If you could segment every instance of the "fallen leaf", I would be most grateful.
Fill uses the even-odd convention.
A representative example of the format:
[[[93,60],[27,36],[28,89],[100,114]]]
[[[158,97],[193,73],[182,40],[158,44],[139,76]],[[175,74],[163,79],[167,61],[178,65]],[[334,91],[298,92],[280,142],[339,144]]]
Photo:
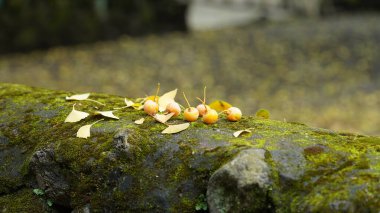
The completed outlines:
[[[85,112],[79,111],[74,109],[75,104],[74,103],[72,111],[70,113],[66,118],[64,122],[77,122],[87,117],[89,114]]]
[[[143,123],[145,119],[143,118],[137,120],[135,120],[134,123],[139,125],[143,124]]]
[[[79,128],[76,135],[79,138],[86,138],[90,137],[90,130],[92,126],[102,120],[104,119],[101,119],[91,124],[87,125],[85,125]]]
[[[190,123],[184,123],[182,124],[174,125],[170,125],[165,129],[161,132],[164,134],[172,134],[180,132],[186,129],[190,126]]]
[[[172,116],[173,118],[174,113],[170,113],[168,114],[156,114],[153,116],[157,121],[161,123],[166,123]]]
[[[95,114],[99,114],[105,117],[116,119],[120,119],[112,113],[114,112],[112,111],[96,111]]]
[[[166,110],[167,103],[168,104],[172,102],[174,102],[175,97],[177,93],[177,89],[173,90],[164,94],[165,95],[160,96],[159,101],[158,99],[159,111],[162,112]]]
[[[90,93],[87,93],[83,94],[78,94],[67,97],[66,96],[66,100],[86,100],[90,95]]]
[[[233,106],[227,102],[221,100],[217,100],[215,101],[210,104],[209,103],[209,107],[219,112],[226,110],[231,107]]]
[[[125,99],[125,103],[127,107],[132,107],[135,103],[133,101],[129,100],[126,98]]]
[[[137,110],[142,110],[144,107],[145,106],[140,103],[135,103],[132,107]]]
[[[246,129],[244,130],[240,130],[233,133],[234,138],[235,137],[239,137],[241,134],[246,133],[251,133],[251,130],[250,129]]]

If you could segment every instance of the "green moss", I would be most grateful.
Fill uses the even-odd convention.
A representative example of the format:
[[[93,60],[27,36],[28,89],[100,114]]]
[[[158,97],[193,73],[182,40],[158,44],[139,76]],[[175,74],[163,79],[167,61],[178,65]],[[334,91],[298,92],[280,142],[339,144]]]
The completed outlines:
[[[44,201],[37,196],[33,194],[32,189],[28,189],[26,188],[11,194],[0,196],[0,208],[1,212],[17,213],[22,212],[46,212],[46,206],[44,205]]]
[[[366,191],[375,197],[369,204],[376,207],[376,191],[378,187],[373,184],[379,177],[365,171],[369,169],[380,170],[380,163],[377,157],[380,151],[380,139],[376,137],[369,137],[352,134],[341,134],[321,129],[311,128],[304,125],[246,116],[238,122],[229,122],[221,118],[216,125],[205,125],[201,121],[193,122],[190,128],[180,133],[172,135],[164,135],[159,133],[166,127],[140,111],[125,109],[114,112],[121,120],[107,119],[93,126],[90,139],[75,138],[75,133],[81,126],[99,120],[98,116],[91,116],[77,123],[63,123],[64,119],[70,111],[73,103],[64,100],[67,93],[36,89],[15,85],[0,84],[0,108],[0,119],[2,136],[9,138],[11,142],[5,146],[9,147],[18,146],[22,151],[23,163],[20,177],[27,177],[30,157],[37,150],[48,147],[54,148],[56,161],[71,187],[71,200],[73,207],[82,206],[89,202],[94,209],[101,209],[108,203],[114,203],[117,211],[133,206],[139,211],[162,207],[154,197],[149,197],[151,191],[163,194],[173,203],[167,204],[181,212],[193,211],[196,201],[196,195],[206,192],[208,180],[212,173],[234,157],[239,151],[250,148],[263,148],[269,152],[283,149],[281,141],[292,143],[301,148],[306,163],[305,172],[298,183],[290,182],[288,187],[282,187],[277,163],[268,155],[266,160],[271,166],[273,184],[271,194],[279,210],[304,210],[309,205],[333,202],[335,198],[347,199],[347,186],[359,186],[368,182]],[[123,98],[95,93],[91,98],[107,103],[106,109],[123,106]],[[120,150],[115,146],[113,137],[117,131],[126,131],[127,142],[130,146],[127,151]],[[10,177],[0,183],[0,188],[13,189],[19,187],[20,181],[13,182]],[[81,102],[76,109],[89,112],[95,110],[93,102]],[[235,138],[232,132],[252,127],[252,133]],[[132,122],[142,117],[146,118],[144,124],[136,125]],[[314,211],[327,211],[328,206],[324,206]],[[170,121],[174,123],[182,122],[180,117]],[[353,174],[357,174],[356,179],[346,179]],[[170,192],[161,192],[160,186]],[[194,187],[187,190],[186,185]],[[329,194],[332,189],[337,192]],[[182,196],[178,198],[179,190]]]

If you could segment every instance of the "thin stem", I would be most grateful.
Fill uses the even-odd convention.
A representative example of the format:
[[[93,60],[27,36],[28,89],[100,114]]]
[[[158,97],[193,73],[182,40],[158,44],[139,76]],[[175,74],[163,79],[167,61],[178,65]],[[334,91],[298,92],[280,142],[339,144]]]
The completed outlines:
[[[102,119],[98,120],[91,124],[92,125],[93,125],[99,122],[104,120],[105,119]]]
[[[204,106],[205,104],[205,102],[201,99],[198,97],[197,98]]]
[[[89,101],[94,102],[101,105],[105,106],[107,104],[102,103],[92,99],[85,99],[85,101]]]
[[[160,88],[160,83],[157,84],[157,89],[156,93],[154,97],[154,101],[157,102],[158,102],[157,98]]]
[[[204,88],[204,97],[203,104],[207,103],[206,102],[206,85]]]
[[[187,98],[186,97],[185,92],[183,92],[183,97],[184,95],[185,101],[187,102],[189,109],[191,107],[189,103]]]

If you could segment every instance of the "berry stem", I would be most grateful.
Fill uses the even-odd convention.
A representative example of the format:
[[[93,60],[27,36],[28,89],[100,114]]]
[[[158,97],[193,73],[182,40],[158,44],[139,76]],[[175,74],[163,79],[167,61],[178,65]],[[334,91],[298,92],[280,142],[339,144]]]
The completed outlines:
[[[183,92],[183,97],[184,95],[185,101],[187,102],[189,109],[191,107],[189,103],[187,98],[186,97],[185,92]]]
[[[207,103],[206,102],[206,85],[204,88],[204,97],[203,104]]]
[[[156,93],[154,97],[154,101],[157,103],[158,102],[157,98],[160,88],[160,83],[157,84],[157,89]]]
[[[204,106],[205,104],[205,102],[201,99],[198,97],[197,98]]]

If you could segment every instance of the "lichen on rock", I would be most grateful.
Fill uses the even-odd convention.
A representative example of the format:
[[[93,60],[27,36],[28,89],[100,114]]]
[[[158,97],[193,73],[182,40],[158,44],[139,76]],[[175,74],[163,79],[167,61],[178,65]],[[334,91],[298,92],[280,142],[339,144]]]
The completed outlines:
[[[36,212],[63,209],[76,212],[91,211],[118,212],[122,211],[141,212],[153,211],[166,212],[194,212],[201,195],[207,194],[209,212],[230,211],[239,212],[258,212],[263,210],[281,212],[377,212],[380,208],[379,186],[380,176],[380,137],[375,137],[342,133],[297,124],[246,116],[237,122],[220,121],[213,125],[205,125],[201,121],[195,122],[186,130],[172,135],[160,134],[167,127],[141,112],[128,108],[115,112],[120,120],[107,119],[94,125],[91,129],[91,137],[87,139],[77,138],[75,134],[79,127],[99,119],[95,114],[77,123],[64,123],[65,118],[72,108],[72,103],[65,100],[69,92],[46,90],[11,84],[0,84],[0,212],[19,212],[29,208]],[[92,94],[93,98],[114,107],[124,107],[124,98],[105,94]],[[232,132],[253,127],[253,132],[235,139]],[[89,103],[77,104],[78,110],[87,111],[94,110],[94,106]],[[31,192],[34,188],[45,191],[44,199]],[[146,118],[143,124],[137,125],[133,122],[142,117]],[[173,123],[180,122],[182,117],[172,119]],[[51,200],[52,206],[47,205],[47,200]]]

